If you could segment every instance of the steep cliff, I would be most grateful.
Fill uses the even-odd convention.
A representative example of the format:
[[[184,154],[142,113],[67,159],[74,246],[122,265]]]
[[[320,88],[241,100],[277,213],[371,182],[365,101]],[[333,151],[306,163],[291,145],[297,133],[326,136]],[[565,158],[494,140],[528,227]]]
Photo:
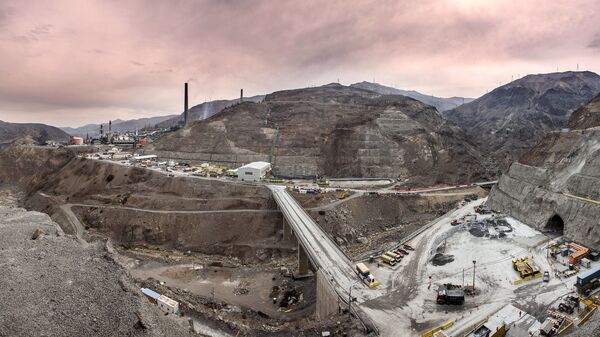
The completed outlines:
[[[485,152],[495,158],[502,168],[506,168],[514,160],[542,139],[547,132],[561,129],[574,111],[600,93],[600,76],[594,73],[587,72],[570,72],[529,75],[497,88],[481,97],[444,113],[446,117],[465,129],[472,140]]]
[[[386,96],[362,89],[332,84],[320,87],[276,92],[267,96],[262,103],[244,103],[233,106],[204,121],[195,122],[190,126],[161,138],[148,147],[147,151],[161,156],[200,161],[207,161],[227,163],[233,166],[259,160],[272,162],[275,174],[285,176],[374,177],[391,177],[418,182],[425,184],[439,182],[462,182],[481,178],[485,175],[479,152],[470,144],[459,128],[448,122],[432,107],[407,97],[394,95]]]
[[[543,230],[564,230],[565,236],[596,248],[600,248],[600,131],[596,127],[562,132],[553,132],[548,135],[510,167],[509,171],[500,178],[498,185],[493,187],[488,200],[488,205],[493,209],[510,214],[520,220]]]

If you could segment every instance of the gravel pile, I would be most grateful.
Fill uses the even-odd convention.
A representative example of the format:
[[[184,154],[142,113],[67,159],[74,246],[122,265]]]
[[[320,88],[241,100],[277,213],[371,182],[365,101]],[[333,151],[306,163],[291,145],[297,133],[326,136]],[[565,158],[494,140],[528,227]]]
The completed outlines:
[[[192,336],[196,335],[190,331],[188,319],[166,315],[140,295],[139,289],[124,271],[112,259],[102,242],[97,242],[84,247],[71,236],[65,236],[58,226],[46,214],[28,211],[15,207],[13,199],[2,197],[0,201],[0,296],[0,336]]]

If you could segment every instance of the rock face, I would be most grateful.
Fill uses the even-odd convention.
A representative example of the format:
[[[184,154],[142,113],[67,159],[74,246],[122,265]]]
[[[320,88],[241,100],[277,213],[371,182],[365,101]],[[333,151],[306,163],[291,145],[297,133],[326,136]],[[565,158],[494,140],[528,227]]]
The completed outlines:
[[[273,165],[275,174],[288,177],[324,175],[330,177],[391,177],[427,183],[467,181],[480,178],[484,175],[479,153],[467,140],[460,129],[448,122],[433,108],[413,99],[402,96],[385,96],[374,92],[333,84],[320,87],[283,91],[267,95],[262,103],[245,102],[231,107],[204,121],[194,123],[186,128],[167,135],[150,145],[145,151],[167,157],[173,157],[195,161],[221,162],[234,166],[253,161],[270,161]]]
[[[450,97],[446,98],[427,95],[421,93],[413,90],[404,90],[386,86],[376,83],[364,81],[350,85],[352,87],[373,91],[385,95],[400,95],[410,97],[420,101],[426,104],[434,106],[437,110],[441,112],[453,109],[463,104],[473,101],[473,98],[457,97]]]
[[[58,128],[43,124],[27,123],[9,123],[0,121],[0,144],[12,143],[25,144],[41,144],[48,141],[67,142],[70,140],[70,136],[66,133]]]
[[[500,178],[498,185],[493,188],[489,197],[488,204],[492,209],[507,213],[526,223],[543,230],[560,230],[564,225],[564,235],[595,248],[600,248],[600,228],[599,224],[600,214],[600,131],[597,127],[563,132],[552,132],[511,166],[509,171]],[[569,123],[573,122],[578,116],[574,115]]]
[[[590,102],[584,106],[574,112],[565,127],[573,129],[583,129],[595,127],[600,126],[600,95],[598,95]]]
[[[472,141],[480,146],[482,150],[491,154],[504,168],[525,151],[543,138],[548,131],[561,129],[570,116],[572,112],[595,97],[600,91],[600,76],[591,72],[565,72],[537,75],[529,75],[497,88],[491,92],[471,102],[446,112],[444,116],[465,128]]]
[[[228,107],[239,104],[239,99],[234,99],[230,100],[217,100],[205,102],[194,106],[189,109],[189,117],[190,121],[204,120],[218,113]],[[178,125],[184,118],[182,113],[157,124],[157,127],[162,128],[167,128]],[[265,96],[263,95],[255,95],[257,96],[244,97],[244,102],[259,102],[263,100]]]

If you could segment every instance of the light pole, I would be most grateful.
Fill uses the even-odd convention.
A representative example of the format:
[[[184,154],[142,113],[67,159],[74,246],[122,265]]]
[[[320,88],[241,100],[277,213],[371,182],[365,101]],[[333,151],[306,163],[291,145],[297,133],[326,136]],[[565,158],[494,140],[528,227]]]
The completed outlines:
[[[473,292],[475,289],[475,270],[476,260],[471,261],[473,262]]]

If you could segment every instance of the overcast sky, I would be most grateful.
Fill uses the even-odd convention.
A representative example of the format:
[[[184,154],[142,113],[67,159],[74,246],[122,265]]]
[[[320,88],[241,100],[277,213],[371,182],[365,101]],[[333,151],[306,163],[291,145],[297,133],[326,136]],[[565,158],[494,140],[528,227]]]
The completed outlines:
[[[226,0],[202,1],[68,0],[64,1],[0,0],[0,120],[15,122],[40,122],[60,126],[79,126],[86,123],[178,113],[182,111],[183,82],[189,81],[192,106],[205,100],[237,97],[242,86],[247,95],[263,94],[283,89],[320,85],[338,81],[347,84],[365,80],[439,96],[458,96],[477,97],[519,75],[577,69],[600,72],[600,0],[558,0],[496,1],[490,0],[340,1]]]

